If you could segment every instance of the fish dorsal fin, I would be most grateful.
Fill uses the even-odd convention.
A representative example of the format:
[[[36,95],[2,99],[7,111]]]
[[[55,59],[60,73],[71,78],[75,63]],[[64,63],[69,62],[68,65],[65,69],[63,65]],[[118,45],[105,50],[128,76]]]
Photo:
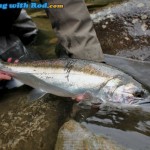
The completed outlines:
[[[121,70],[130,75],[138,81],[149,89],[150,89],[150,62],[148,61],[132,60],[134,59],[127,58],[111,55],[106,54],[104,55],[106,64],[113,66],[120,69]]]

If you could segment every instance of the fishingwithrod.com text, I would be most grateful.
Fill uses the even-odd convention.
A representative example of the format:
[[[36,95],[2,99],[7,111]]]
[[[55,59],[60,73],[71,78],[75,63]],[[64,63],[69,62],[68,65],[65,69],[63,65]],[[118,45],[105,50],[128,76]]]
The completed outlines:
[[[25,9],[29,8],[36,9],[44,8],[44,9],[48,8],[55,9],[60,9],[64,8],[64,5],[62,4],[49,4],[45,2],[46,3],[41,3],[33,2],[29,3],[25,2],[23,3],[19,2],[17,3],[13,3],[7,4],[9,3],[2,3],[4,4],[0,3],[0,9]]]

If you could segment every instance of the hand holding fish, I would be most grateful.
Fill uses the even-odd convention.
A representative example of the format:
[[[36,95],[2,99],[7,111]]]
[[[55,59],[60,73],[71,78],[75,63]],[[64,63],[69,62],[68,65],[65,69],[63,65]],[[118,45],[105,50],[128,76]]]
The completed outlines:
[[[8,75],[3,73],[0,73],[0,80],[11,80],[11,76]]]
[[[5,73],[1,72],[0,73],[0,80],[11,80],[11,76]],[[12,62],[12,58],[8,58],[7,62],[11,63]],[[15,60],[14,63],[18,63],[18,60]]]

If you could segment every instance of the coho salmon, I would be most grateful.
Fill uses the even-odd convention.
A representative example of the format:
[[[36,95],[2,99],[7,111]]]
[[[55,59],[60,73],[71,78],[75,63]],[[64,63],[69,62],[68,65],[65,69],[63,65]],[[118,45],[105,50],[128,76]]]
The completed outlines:
[[[65,97],[70,97],[78,100],[76,101],[81,101],[90,105],[95,105],[103,103],[111,102],[117,104],[121,104],[137,106],[143,104],[150,103],[150,93],[138,82],[130,76],[116,68],[103,63],[99,63],[91,61],[86,60],[72,59],[58,59],[37,61],[29,62],[25,62],[16,64],[10,63],[0,63],[0,71],[4,72],[11,75],[14,78],[29,86],[35,88],[39,96],[46,94],[44,93],[49,93],[60,96]]]

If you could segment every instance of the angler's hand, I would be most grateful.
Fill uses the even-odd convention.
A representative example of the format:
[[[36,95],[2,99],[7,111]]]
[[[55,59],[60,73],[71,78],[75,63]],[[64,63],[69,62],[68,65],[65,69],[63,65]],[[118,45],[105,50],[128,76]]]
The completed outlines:
[[[1,72],[0,73],[0,80],[11,80],[11,76],[5,73]],[[8,58],[7,62],[11,63],[12,62],[12,58]],[[19,61],[20,60],[15,60],[14,63],[18,63]]]
[[[20,61],[17,59],[13,62],[12,62],[12,58],[8,58],[7,61],[8,63],[18,63]]]
[[[11,80],[11,76],[8,75],[3,73],[0,73],[0,80]]]

